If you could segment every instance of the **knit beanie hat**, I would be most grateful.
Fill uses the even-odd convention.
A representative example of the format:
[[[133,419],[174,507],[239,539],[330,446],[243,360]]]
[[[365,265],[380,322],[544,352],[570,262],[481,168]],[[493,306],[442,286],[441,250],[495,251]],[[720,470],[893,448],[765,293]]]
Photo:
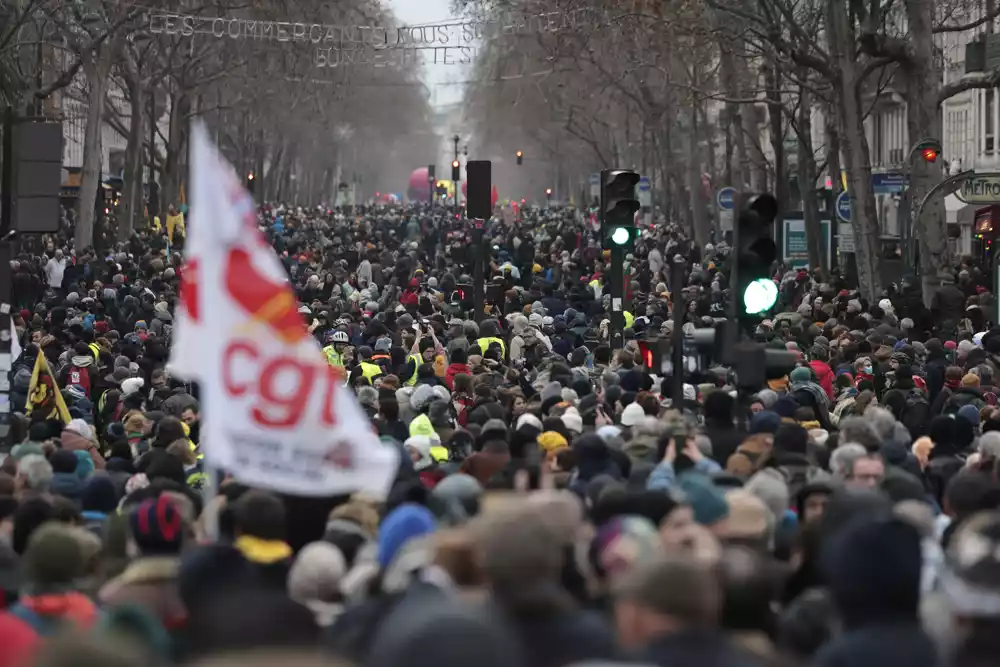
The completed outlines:
[[[84,551],[82,543],[69,526],[54,522],[43,525],[32,534],[23,557],[23,564],[25,579],[38,587],[52,587],[70,584],[84,573]]]
[[[180,553],[183,542],[183,517],[175,502],[168,496],[162,495],[154,499],[148,499],[132,510],[129,516],[130,534],[143,555],[172,555]]]
[[[555,431],[548,431],[541,434],[537,437],[537,442],[541,449],[547,453],[551,453],[569,447],[567,439],[561,434]]]
[[[403,548],[410,541],[428,534],[435,530],[435,522],[433,514],[425,507],[411,503],[407,503],[398,507],[387,516],[380,527],[378,541],[378,562],[383,569],[388,567]]]
[[[684,502],[692,508],[696,522],[702,525],[709,526],[726,518],[729,513],[729,508],[724,495],[721,490],[714,485],[711,479],[701,473],[687,472],[678,477],[677,486],[683,493]]]
[[[967,373],[962,377],[961,382],[961,386],[966,387],[979,388],[980,384],[980,380],[978,376],[973,373]]]

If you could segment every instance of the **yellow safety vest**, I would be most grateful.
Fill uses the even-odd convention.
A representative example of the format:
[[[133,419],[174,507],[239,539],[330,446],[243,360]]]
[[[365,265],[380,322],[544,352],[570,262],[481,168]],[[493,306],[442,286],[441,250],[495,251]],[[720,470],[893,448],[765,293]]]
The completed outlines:
[[[368,380],[369,384],[373,384],[373,379],[383,373],[381,367],[376,364],[364,361],[360,363],[363,376]]]
[[[99,356],[101,348],[98,344],[94,343],[89,343],[88,345],[94,357],[96,363],[99,361]]]
[[[506,359],[506,348],[504,343],[499,337],[483,337],[476,341],[483,355],[485,355],[490,345],[497,342],[500,345],[502,354],[502,358]]]
[[[333,345],[328,345],[322,349],[326,356],[329,365],[343,367],[344,365],[343,360],[343,356],[341,353],[337,352]]]
[[[627,311],[623,312],[624,317],[625,327],[630,328],[633,326],[635,319],[634,315]]]
[[[415,360],[415,365],[414,372],[410,378],[406,380],[405,385],[410,386],[414,386],[416,383],[418,374],[417,372],[420,366],[424,363],[422,358],[420,355],[412,354],[408,356],[408,360]]]

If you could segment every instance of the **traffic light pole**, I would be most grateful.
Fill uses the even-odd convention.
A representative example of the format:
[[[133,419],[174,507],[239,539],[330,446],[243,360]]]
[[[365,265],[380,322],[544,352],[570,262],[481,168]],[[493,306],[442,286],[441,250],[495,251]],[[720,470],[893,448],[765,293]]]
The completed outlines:
[[[623,247],[613,245],[610,250],[611,254],[611,267],[607,282],[611,298],[611,308],[609,334],[611,350],[621,350],[624,344],[623,335],[625,324],[624,310],[625,306],[624,273],[624,259],[625,251]]]
[[[681,409],[683,401],[684,363],[684,335],[683,328],[686,305],[683,289],[686,267],[685,262],[673,262],[671,268],[671,279],[673,303],[672,319],[673,323],[671,354],[673,372],[671,386],[672,408]]]
[[[487,257],[484,238],[486,221],[490,219],[492,211],[491,203],[492,175],[490,161],[468,161],[467,166],[467,215],[472,221],[471,233],[473,245],[471,254],[473,261],[473,295],[474,319],[478,324],[484,317],[485,277],[485,268]]]
[[[611,302],[609,331],[611,350],[620,350],[624,347],[625,311],[627,305],[624,266],[625,256],[632,246],[635,231],[634,216],[640,206],[635,197],[635,187],[640,177],[634,171],[613,169],[601,171],[600,214],[602,246],[610,250],[611,262],[610,274],[607,278],[606,283]]]

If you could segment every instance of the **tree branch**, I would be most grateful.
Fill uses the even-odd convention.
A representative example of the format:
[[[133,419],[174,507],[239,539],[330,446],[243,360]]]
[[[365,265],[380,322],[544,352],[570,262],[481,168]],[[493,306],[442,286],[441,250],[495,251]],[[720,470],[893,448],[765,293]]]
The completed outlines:
[[[997,87],[1000,83],[1000,70],[993,70],[989,72],[970,73],[959,79],[948,84],[942,86],[938,95],[938,105],[952,97],[968,90],[979,89],[989,89]]]
[[[992,11],[978,19],[963,24],[951,25],[941,24],[933,28],[932,33],[939,34],[957,32],[961,32],[974,29],[980,26],[992,21],[1000,16],[1000,6],[996,6]]]

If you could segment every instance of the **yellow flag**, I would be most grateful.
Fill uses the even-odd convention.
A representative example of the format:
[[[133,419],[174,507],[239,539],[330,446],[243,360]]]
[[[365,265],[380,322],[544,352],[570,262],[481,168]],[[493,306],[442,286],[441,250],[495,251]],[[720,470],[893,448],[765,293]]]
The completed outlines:
[[[37,356],[30,381],[26,409],[26,414],[30,416],[33,410],[38,410],[44,413],[47,419],[60,419],[67,425],[71,420],[71,416],[44,354],[40,351]]]

